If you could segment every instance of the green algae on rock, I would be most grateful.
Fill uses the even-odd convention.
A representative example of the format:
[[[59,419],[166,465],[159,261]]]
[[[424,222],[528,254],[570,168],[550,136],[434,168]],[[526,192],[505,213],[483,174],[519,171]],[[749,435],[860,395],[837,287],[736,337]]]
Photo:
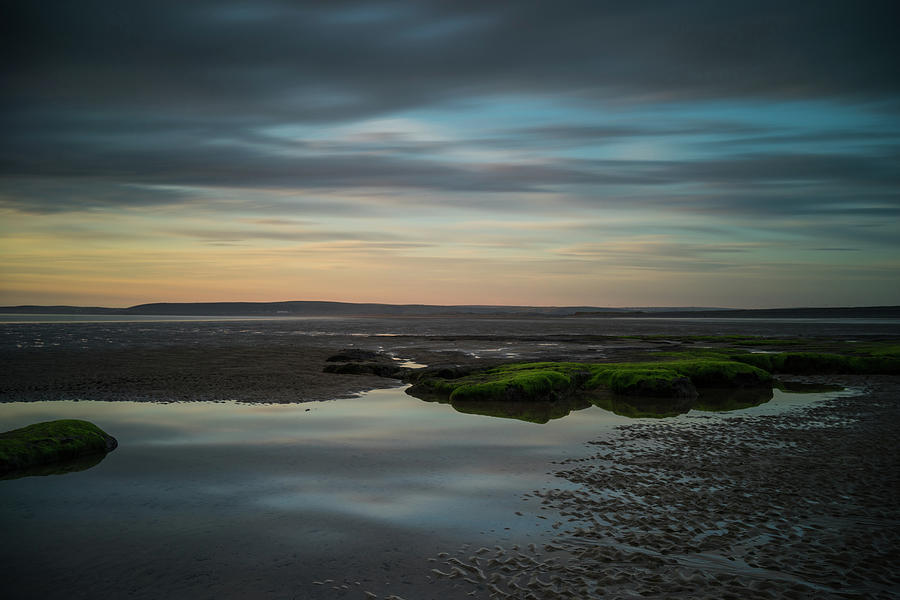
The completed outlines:
[[[118,444],[117,440],[92,423],[81,420],[58,420],[34,424],[0,434],[0,474],[38,466],[59,463],[91,455],[104,454],[116,448]]]
[[[527,401],[564,399],[577,394],[605,392],[626,396],[677,398],[695,398],[699,387],[771,387],[772,375],[752,365],[729,360],[705,359],[694,359],[663,362],[622,363],[584,363],[564,362],[518,363],[502,365],[458,375],[451,378],[441,376],[438,372],[426,370],[410,378],[414,385],[406,391],[410,395],[432,399],[446,398],[451,402],[461,401],[488,400]]]

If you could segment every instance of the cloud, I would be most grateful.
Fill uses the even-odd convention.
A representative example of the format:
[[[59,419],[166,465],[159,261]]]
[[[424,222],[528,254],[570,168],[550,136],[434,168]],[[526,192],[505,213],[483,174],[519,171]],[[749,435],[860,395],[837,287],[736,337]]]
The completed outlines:
[[[876,95],[898,91],[894,60],[900,48],[892,27],[896,13],[892,2],[877,1],[850,5],[839,0],[734,4],[704,0],[677,4],[661,1],[616,6],[590,1],[549,4],[537,0],[512,4],[429,1],[381,4],[351,1],[300,3],[260,0],[250,8],[246,2],[134,1],[125,6],[111,0],[79,3],[17,1],[5,18],[13,104],[22,100],[112,103],[198,114],[246,113],[290,115],[293,120],[341,119],[376,114],[482,94],[547,92],[630,101],[651,98],[787,97]]]
[[[504,257],[496,272],[528,274],[536,264],[554,274],[659,269],[721,271],[779,267],[787,274],[795,251],[826,266],[829,261],[875,262],[900,244],[892,226],[900,216],[900,86],[895,3],[886,1],[801,0],[742,3],[703,0],[618,3],[587,1],[502,3],[465,0],[291,2],[287,0],[17,1],[8,4],[0,28],[6,60],[0,110],[0,211],[10,217],[3,230],[48,235],[67,222],[97,224],[98,236],[120,223],[142,235],[216,253],[245,255],[256,249],[289,259],[338,255],[348,265],[372,252],[408,258],[408,265],[464,264],[473,269]]]
[[[11,176],[0,179],[0,210],[4,209],[37,215],[64,212],[83,212],[127,208],[140,208],[179,205],[189,200],[189,196],[184,191],[170,188],[152,188],[118,181],[87,177],[29,177]]]
[[[513,206],[539,214],[553,211],[546,197],[557,206],[582,206],[586,209],[656,207],[667,211],[725,217],[748,215],[771,219],[792,216],[891,218],[900,215],[900,172],[896,168],[898,154],[823,154],[771,153],[677,161],[561,159],[546,156],[543,160],[470,163],[449,159],[344,153],[335,155],[301,156],[272,155],[253,148],[236,146],[206,150],[186,147],[104,155],[99,147],[93,156],[88,148],[62,156],[50,165],[24,154],[3,182],[0,206],[31,213],[147,208],[178,205],[200,209],[267,213],[283,218],[293,214],[365,215],[435,207],[485,211],[509,210]]]
[[[179,229],[166,233],[170,233],[207,242],[231,243],[252,240],[260,240],[298,242],[343,241],[362,242],[389,242],[399,240],[397,235],[385,232],[371,232],[335,231],[309,229],[305,230],[287,230],[271,229],[235,229],[231,230],[221,229]],[[429,244],[416,244],[422,247]]]
[[[895,10],[889,1],[853,5],[837,1],[739,4],[703,1],[612,6],[599,2],[526,2],[511,4],[427,1],[380,4],[347,0],[324,3],[260,2],[93,1],[76,3],[15,1],[3,23],[9,60],[7,92],[0,101],[0,171],[4,206],[32,213],[210,202],[178,188],[429,191],[440,206],[496,207],[492,194],[589,193],[608,204],[626,187],[700,185],[711,189],[665,200],[672,206],[726,212],[764,206],[783,211],[815,204],[804,192],[789,202],[765,187],[815,183],[844,185],[884,195],[898,183],[896,137],[875,131],[860,139],[884,144],[865,153],[787,151],[783,143],[815,143],[829,132],[791,131],[716,115],[641,119],[640,114],[600,123],[560,116],[555,122],[474,128],[447,136],[415,135],[396,114],[417,110],[478,111],[479,104],[517,98],[540,98],[555,106],[596,111],[597,102],[622,106],[730,99],[763,101],[808,98],[875,103],[895,100],[900,82],[894,73],[900,43],[890,27]],[[629,160],[553,154],[568,147],[713,135],[730,152],[676,160]],[[742,143],[770,145],[764,151],[735,153]],[[830,133],[834,146],[849,134],[845,129]],[[891,201],[858,210],[895,210]],[[301,131],[293,136],[272,133],[287,126]],[[331,137],[341,128],[358,136]]]

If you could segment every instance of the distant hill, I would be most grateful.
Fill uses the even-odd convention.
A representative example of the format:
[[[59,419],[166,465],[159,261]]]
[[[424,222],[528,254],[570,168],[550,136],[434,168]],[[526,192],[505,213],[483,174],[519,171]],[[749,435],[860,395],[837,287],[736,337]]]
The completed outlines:
[[[443,306],[414,304],[406,305],[310,301],[290,301],[286,302],[223,302],[201,303],[152,303],[123,308],[59,306],[22,306],[0,307],[0,313],[27,314],[76,314],[123,315],[218,316],[437,316],[470,315],[570,316],[580,312],[591,312],[603,310],[627,310],[583,306],[579,307],[482,306],[476,305]]]
[[[137,315],[188,316],[272,316],[323,317],[378,316],[395,317],[468,316],[538,317],[605,318],[627,317],[684,318],[900,318],[900,306],[817,308],[808,307],[769,309],[728,309],[701,307],[666,307],[610,308],[582,306],[572,307],[497,306],[481,305],[460,305],[448,306],[413,304],[408,305],[309,301],[288,301],[281,302],[150,303],[123,308],[64,306],[14,306],[0,307],[0,313],[15,314]]]
[[[604,317],[695,318],[764,318],[768,319],[797,318],[900,318],[900,306],[877,306],[873,307],[846,307],[824,308],[807,307],[766,309],[705,309],[672,311],[666,310],[647,311],[646,309],[613,312],[606,309],[590,312],[580,312],[572,316],[579,317],[600,318]]]
[[[170,315],[231,315],[252,316],[256,315],[275,316],[424,316],[453,315],[519,314],[526,315],[568,315],[583,311],[599,310],[595,307],[551,308],[518,306],[443,306],[414,304],[408,305],[311,301],[290,301],[288,302],[256,303],[250,302],[228,303],[197,303],[181,304],[167,303],[143,304],[126,309],[127,314]]]
[[[84,307],[64,305],[45,306],[33,305],[24,305],[20,306],[12,306],[0,307],[0,313],[5,314],[57,314],[80,315],[120,314],[125,309],[98,307]]]

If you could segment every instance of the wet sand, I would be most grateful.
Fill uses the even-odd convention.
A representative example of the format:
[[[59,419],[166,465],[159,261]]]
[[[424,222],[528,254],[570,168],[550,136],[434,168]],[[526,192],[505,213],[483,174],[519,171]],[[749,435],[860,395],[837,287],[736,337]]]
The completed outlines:
[[[900,377],[837,377],[838,382],[859,388],[861,393],[774,415],[738,415],[722,420],[699,417],[678,422],[645,422],[619,427],[610,438],[591,441],[591,455],[559,463],[556,475],[577,488],[535,490],[545,509],[538,516],[553,519],[557,534],[539,547],[463,549],[445,561],[436,556],[434,576],[456,582],[458,589],[476,597],[537,599],[574,598],[897,598],[900,576],[895,567],[900,550],[900,523],[898,519],[900,479]]]
[[[183,344],[144,346],[134,343],[122,348],[20,348],[0,350],[0,402],[54,400],[84,400],[158,402],[187,401],[227,401],[275,403],[321,401],[354,396],[364,391],[399,386],[399,380],[369,375],[322,373],[328,358],[347,348],[360,348],[381,353],[381,361],[399,364],[408,361],[424,364],[485,364],[492,360],[602,360],[607,353],[599,351],[596,344],[556,342],[551,345],[537,345],[529,341],[512,342],[500,340],[405,338],[401,340],[336,336],[332,339],[288,341],[268,337],[263,343],[246,340],[224,344]],[[624,358],[631,348],[650,348],[652,344],[616,341],[607,343],[609,354]]]
[[[379,351],[391,356],[424,364],[463,364],[499,360],[566,360],[578,361],[637,360],[653,349],[678,349],[678,345],[667,339],[646,340],[617,337],[647,334],[694,334],[717,335],[736,333],[800,338],[812,343],[816,336],[837,335],[855,339],[900,336],[900,326],[894,323],[755,322],[703,320],[529,319],[334,319],[101,322],[17,322],[0,324],[0,402],[44,400],[179,401],[301,402],[350,397],[366,390],[396,386],[397,381],[373,376],[322,373],[326,358],[348,347]]]
[[[171,347],[86,350],[33,349],[12,353],[4,360],[4,372],[0,377],[0,401],[81,400],[170,402],[175,401],[227,401],[280,403],[318,401],[349,397],[367,390],[397,386],[398,381],[370,375],[322,374],[326,359],[338,350],[338,346],[286,345],[233,345],[214,347],[169,346]]]

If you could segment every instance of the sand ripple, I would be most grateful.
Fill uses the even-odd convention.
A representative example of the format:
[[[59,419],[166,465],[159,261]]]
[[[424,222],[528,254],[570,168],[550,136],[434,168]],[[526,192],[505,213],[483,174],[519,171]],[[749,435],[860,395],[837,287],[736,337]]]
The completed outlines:
[[[900,488],[900,447],[897,434],[900,414],[900,378],[881,377],[850,381],[866,388],[866,392],[778,415],[643,423],[622,426],[613,438],[591,441],[592,456],[560,462],[557,474],[576,488],[539,490],[545,510],[558,515],[555,538],[540,547],[483,549],[440,560],[449,568],[435,568],[432,576],[457,580],[471,597],[533,599],[582,598],[896,598],[900,592],[900,573],[894,567],[900,548],[897,492]]]

